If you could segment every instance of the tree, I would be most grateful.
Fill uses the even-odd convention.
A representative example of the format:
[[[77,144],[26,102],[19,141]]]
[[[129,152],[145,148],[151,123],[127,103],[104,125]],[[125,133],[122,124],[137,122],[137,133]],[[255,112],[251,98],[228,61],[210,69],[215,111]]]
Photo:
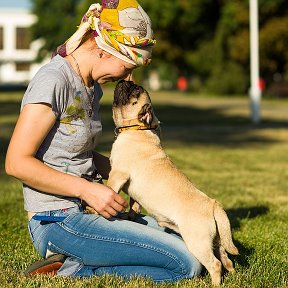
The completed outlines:
[[[202,90],[227,94],[240,93],[247,93],[249,85],[249,0],[167,0],[163,1],[147,0],[139,0],[140,4],[149,15],[152,21],[157,43],[153,51],[153,61],[149,68],[144,70],[138,70],[145,76],[150,69],[158,70],[162,78],[175,82],[178,75],[185,75],[192,79],[190,87],[196,91]],[[265,78],[266,84],[270,84],[274,73],[280,73],[288,81],[288,53],[286,48],[288,43],[288,0],[259,0],[260,40],[260,60],[261,76]],[[44,57],[65,41],[75,30],[87,8],[95,0],[65,0],[59,1],[33,0],[33,11],[38,17],[38,22],[31,28],[34,39],[43,38],[45,42],[40,53],[40,57]]]
[[[39,0],[32,0],[33,7],[32,10],[33,13],[38,16],[38,21],[31,27],[32,35],[33,39],[43,39],[44,43],[42,47],[39,52],[39,59],[42,59],[56,49],[60,45],[64,43],[67,39],[76,29],[76,27],[79,23],[76,17],[77,16],[76,9],[79,4],[79,0],[63,0],[59,1]]]

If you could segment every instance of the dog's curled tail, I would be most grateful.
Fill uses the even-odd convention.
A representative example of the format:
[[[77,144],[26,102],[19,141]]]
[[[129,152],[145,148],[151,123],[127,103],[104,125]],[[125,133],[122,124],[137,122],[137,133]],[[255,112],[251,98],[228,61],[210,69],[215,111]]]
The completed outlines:
[[[215,200],[214,209],[214,218],[216,222],[218,231],[220,238],[220,242],[221,244],[227,252],[233,255],[237,255],[239,254],[238,250],[235,246],[232,239],[231,228],[230,223],[228,217],[226,213],[222,207],[221,204],[216,201]]]

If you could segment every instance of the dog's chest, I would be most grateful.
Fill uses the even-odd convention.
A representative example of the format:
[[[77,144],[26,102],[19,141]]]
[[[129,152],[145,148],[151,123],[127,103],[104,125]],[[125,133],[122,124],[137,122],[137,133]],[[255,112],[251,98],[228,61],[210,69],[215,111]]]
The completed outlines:
[[[111,153],[111,159],[116,161],[117,159],[121,159],[122,162],[128,162],[133,161],[136,165],[140,161],[149,161],[149,158],[158,150],[155,146],[155,142],[151,137],[147,137],[146,132],[142,131],[128,131],[130,132],[120,133],[113,143]]]

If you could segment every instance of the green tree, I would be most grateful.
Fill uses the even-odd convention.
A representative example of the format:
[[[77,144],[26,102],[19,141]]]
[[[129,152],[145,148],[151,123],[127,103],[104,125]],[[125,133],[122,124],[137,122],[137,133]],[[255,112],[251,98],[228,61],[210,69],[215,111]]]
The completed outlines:
[[[32,35],[33,39],[43,39],[44,43],[40,51],[39,55],[39,59],[42,59],[56,49],[60,45],[64,43],[67,39],[75,30],[78,24],[77,13],[76,9],[79,4],[79,0],[63,0],[59,1],[39,0],[32,0],[33,7],[32,12],[38,17],[38,21],[31,27]]]
[[[250,61],[249,40],[249,1],[236,0],[232,1],[227,0],[222,2],[221,11],[214,38],[204,44],[200,49],[196,49],[190,56],[190,65],[197,71],[200,76],[206,90],[213,92],[225,94],[242,93],[246,93],[249,86]],[[272,83],[274,73],[280,73],[284,79],[288,80],[288,60],[287,56],[288,32],[287,18],[288,10],[288,2],[284,0],[259,0],[260,56],[260,74],[268,86]]]
[[[177,75],[184,75],[192,79],[192,89],[224,94],[243,93],[247,92],[249,85],[249,0],[167,0],[163,1],[147,0],[139,0],[140,4],[148,13],[152,21],[157,44],[153,52],[153,62],[147,69],[138,70],[146,76],[148,69],[157,69],[160,73],[161,77],[175,82]],[[269,86],[274,73],[279,73],[288,81],[288,53],[286,48],[288,43],[288,0],[259,0],[260,40],[260,59],[261,75]],[[38,21],[32,28],[33,39],[43,38],[45,42],[39,54],[42,58],[53,51],[57,46],[61,44],[74,32],[82,17],[93,0],[64,0],[60,1],[32,0],[34,13],[38,16]]]
[[[158,43],[155,49],[155,55],[163,57],[165,56],[166,61],[177,61],[179,65],[186,67],[185,57],[187,53],[196,49],[199,45],[199,43],[205,39],[213,38],[214,28],[218,20],[218,8],[217,1],[205,0],[196,0],[192,1],[188,0],[182,0],[178,1],[168,0],[162,1],[146,0],[141,2],[143,6],[148,12],[152,21]]]

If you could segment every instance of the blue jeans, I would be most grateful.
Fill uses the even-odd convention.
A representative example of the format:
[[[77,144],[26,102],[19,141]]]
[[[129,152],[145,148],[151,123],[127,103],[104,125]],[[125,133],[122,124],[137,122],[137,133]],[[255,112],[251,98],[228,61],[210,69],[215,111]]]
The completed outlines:
[[[120,276],[126,279],[135,276],[143,276],[151,278],[154,282],[175,281],[199,275],[202,267],[198,260],[188,251],[181,237],[171,230],[160,227],[152,217],[139,215],[135,222],[115,217],[108,220],[97,214],[83,214],[81,206],[72,208],[36,213],[41,216],[65,216],[65,220],[57,222],[41,221],[32,218],[29,222],[29,231],[34,245],[41,256],[46,257],[54,253],[64,254],[68,256],[63,265],[58,272],[59,275],[84,276],[102,275],[107,274]]]

